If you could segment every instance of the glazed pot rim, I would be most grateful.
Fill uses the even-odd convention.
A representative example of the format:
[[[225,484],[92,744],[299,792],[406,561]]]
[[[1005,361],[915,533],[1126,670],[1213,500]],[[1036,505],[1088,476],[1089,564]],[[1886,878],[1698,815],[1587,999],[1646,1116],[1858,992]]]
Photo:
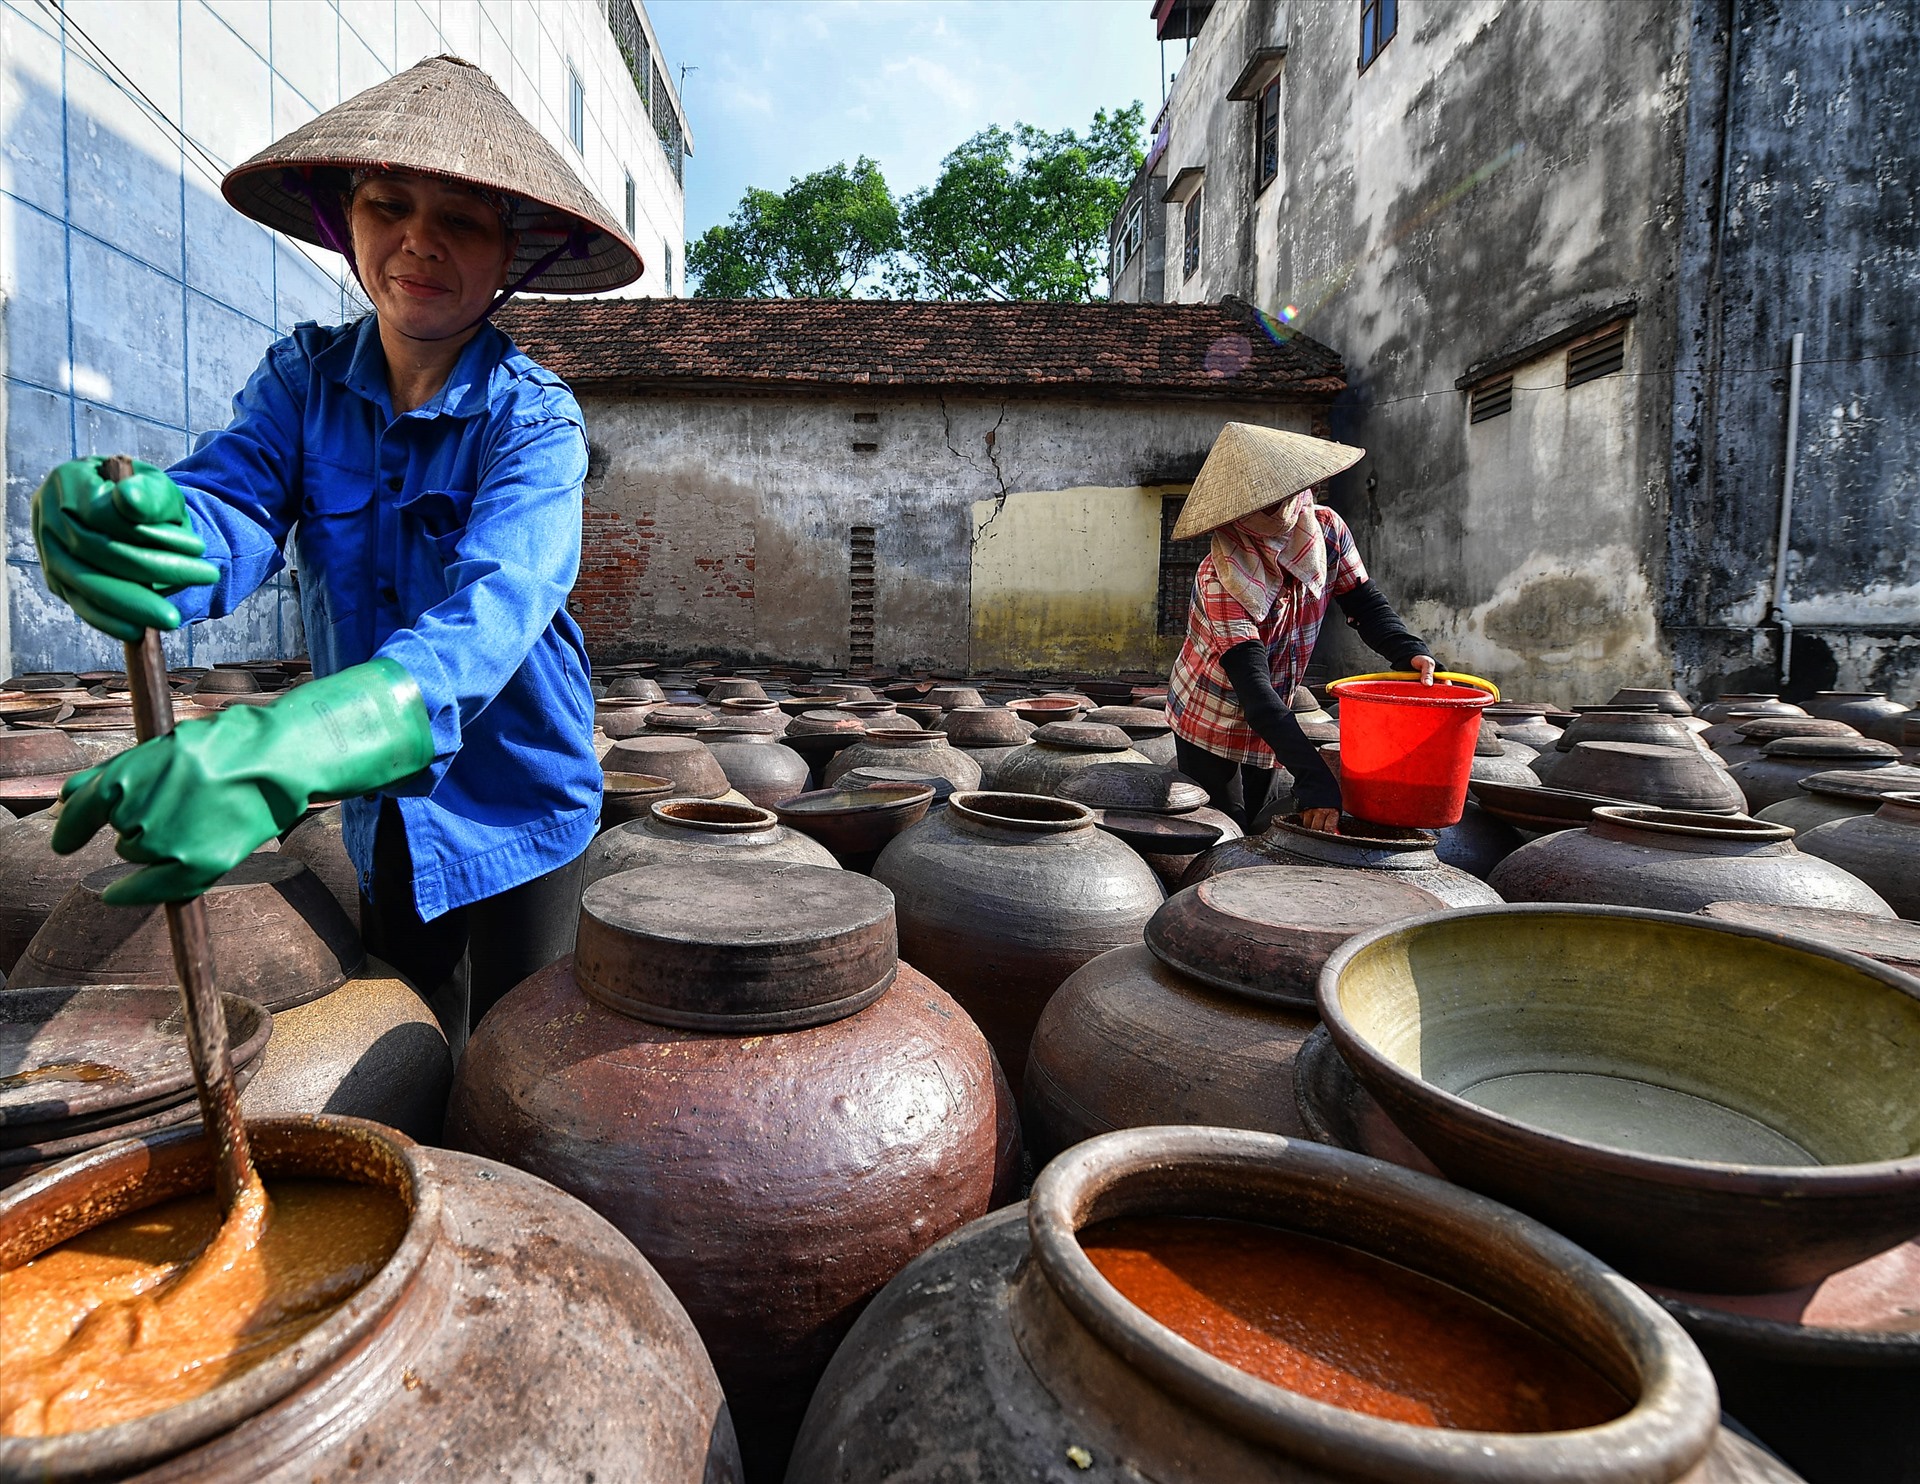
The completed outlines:
[[[1724,839],[1756,844],[1773,844],[1791,842],[1797,832],[1790,826],[1756,819],[1740,813],[1720,814],[1698,810],[1669,809],[1630,804],[1596,806],[1591,811],[1593,819],[1626,831],[1671,835],[1691,839]]]
[[[113,1426],[41,1437],[0,1437],[0,1478],[115,1476],[151,1465],[237,1427],[318,1377],[367,1341],[410,1292],[439,1236],[441,1200],[439,1184],[421,1162],[419,1146],[398,1131],[361,1119],[327,1113],[245,1121],[260,1167],[298,1170],[302,1150],[372,1144],[398,1182],[367,1180],[358,1183],[387,1184],[410,1209],[402,1240],[375,1274],[296,1344],[185,1402]],[[52,1239],[34,1244],[30,1257],[120,1215],[205,1189],[213,1183],[210,1153],[201,1125],[195,1124],[107,1144],[43,1170],[0,1193],[0,1234],[9,1217],[34,1203],[53,1202],[62,1186],[94,1176],[83,1220],[56,1224]],[[135,1193],[156,1182],[163,1188],[153,1198],[99,1208],[101,1190]],[[187,1184],[177,1177],[195,1174],[197,1165],[205,1174]]]
[[[1711,1449],[1719,1421],[1718,1392],[1704,1359],[1674,1318],[1603,1262],[1541,1223],[1459,1186],[1363,1155],[1301,1139],[1237,1129],[1160,1125],[1100,1135],[1067,1150],[1040,1172],[1028,1200],[1027,1226],[1035,1264],[1050,1290],[1090,1334],[1152,1380],[1242,1434],[1353,1478],[1533,1484],[1545,1478],[1612,1484],[1678,1479]],[[1098,1271],[1078,1240],[1079,1229],[1107,1217],[1138,1213],[1177,1214],[1184,1195],[1180,1174],[1197,1170],[1242,1179],[1265,1174],[1273,1184],[1308,1183],[1343,1216],[1389,1211],[1399,1223],[1425,1218],[1443,1250],[1460,1227],[1475,1227],[1528,1269],[1536,1291],[1574,1287],[1590,1318],[1603,1322],[1639,1381],[1637,1398],[1594,1355],[1485,1294],[1460,1275],[1438,1278],[1573,1351],[1630,1397],[1628,1410],[1606,1423],[1569,1432],[1503,1433],[1427,1427],[1384,1419],[1309,1398],[1234,1368],[1145,1314]],[[1352,1232],[1322,1237],[1371,1256],[1387,1243],[1363,1220]],[[1314,1223],[1287,1220],[1283,1201],[1239,1218],[1317,1236]],[[1594,1442],[1605,1441],[1616,1462],[1596,1464]],[[1133,1204],[1119,1194],[1136,1182],[1145,1188]],[[1425,1271],[1404,1255],[1383,1259]]]
[[[773,805],[773,813],[782,820],[788,812],[803,820],[838,817],[876,815],[910,808],[924,801],[931,803],[937,790],[930,784],[917,784],[904,781],[878,781],[859,785],[858,791],[884,796],[848,802],[836,808],[824,807],[829,799],[848,799],[852,791],[838,785],[797,793]]]
[[[648,806],[649,818],[669,828],[695,831],[700,833],[733,835],[756,833],[776,827],[779,823],[777,816],[771,811],[749,803],[737,803],[719,798],[680,795],[654,801]]]
[[[1454,909],[1400,921],[1355,935],[1330,955],[1320,973],[1317,997],[1321,1018],[1338,1049],[1361,1080],[1391,1083],[1420,1100],[1437,1103],[1461,1122],[1491,1131],[1535,1157],[1568,1148],[1578,1151],[1584,1164],[1653,1184],[1772,1199],[1865,1194],[1920,1183],[1920,1152],[1892,1160],[1807,1166],[1741,1164],[1641,1153],[1557,1132],[1494,1111],[1410,1073],[1375,1048],[1348,1017],[1340,996],[1340,978],[1351,962],[1383,940],[1469,920],[1564,917],[1650,922],[1700,932],[1719,933],[1779,945],[1841,964],[1909,998],[1920,998],[1913,977],[1877,960],[1811,940],[1718,919],[1646,908],[1582,903],[1505,903]]]
[[[953,791],[948,800],[949,811],[974,824],[1036,835],[1061,834],[1094,828],[1097,822],[1096,811],[1070,800],[1015,791],[975,789]]]

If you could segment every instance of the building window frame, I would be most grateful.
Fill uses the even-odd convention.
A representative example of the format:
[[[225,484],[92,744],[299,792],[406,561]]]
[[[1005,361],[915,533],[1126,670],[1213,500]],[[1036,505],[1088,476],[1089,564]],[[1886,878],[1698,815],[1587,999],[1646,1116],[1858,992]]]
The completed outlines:
[[[1202,250],[1204,182],[1193,190],[1183,204],[1182,235],[1182,282],[1188,282],[1197,276],[1201,264]]]
[[[1259,194],[1278,177],[1279,169],[1280,78],[1276,77],[1260,93],[1256,101],[1255,128],[1255,194]]]
[[[637,228],[637,191],[635,179],[629,170],[624,175],[624,212],[626,229],[630,238],[634,236]]]
[[[585,129],[585,89],[583,80],[576,66],[570,62],[566,65],[568,80],[568,117],[569,137],[577,153],[584,155]]]
[[[1624,318],[1603,326],[1572,341],[1567,347],[1565,385],[1569,389],[1624,372],[1627,347],[1628,322]]]
[[[1115,239],[1111,275],[1117,277],[1138,254],[1143,244],[1144,220],[1144,199],[1136,196],[1124,206]]]
[[[1362,72],[1368,69],[1397,33],[1397,0],[1360,0],[1360,44],[1358,70]]]
[[[1177,542],[1172,536],[1190,491],[1181,491],[1162,496],[1159,558],[1157,570],[1156,636],[1162,638],[1180,638],[1187,632],[1193,583],[1200,563],[1210,551],[1210,534]]]
[[[663,280],[667,296],[674,296],[674,270],[673,251],[670,245],[663,240],[662,253]]]

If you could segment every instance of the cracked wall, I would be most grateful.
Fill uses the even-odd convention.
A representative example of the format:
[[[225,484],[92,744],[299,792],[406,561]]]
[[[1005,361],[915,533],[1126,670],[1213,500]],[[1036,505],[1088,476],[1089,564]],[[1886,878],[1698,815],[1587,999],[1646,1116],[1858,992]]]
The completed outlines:
[[[839,665],[849,662],[849,535],[855,525],[875,528],[875,663],[948,668],[1150,668],[1162,650],[1152,635],[1161,492],[1187,486],[1226,420],[1308,429],[1320,405],[1199,400],[1154,402],[970,395],[752,396],[599,393],[580,389],[592,450],[583,584],[569,601],[597,660],[663,653]]]

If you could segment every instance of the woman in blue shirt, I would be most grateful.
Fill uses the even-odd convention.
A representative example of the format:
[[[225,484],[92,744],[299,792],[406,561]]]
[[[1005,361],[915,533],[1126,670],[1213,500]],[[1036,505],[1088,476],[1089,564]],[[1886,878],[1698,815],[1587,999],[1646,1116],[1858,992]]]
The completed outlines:
[[[345,102],[237,168],[222,185],[230,203],[258,221],[344,252],[374,310],[358,323],[326,329],[308,324],[274,346],[236,399],[233,421],[166,473],[145,465],[115,486],[91,457],[60,466],[35,495],[35,530],[49,587],[97,627],[122,638],[228,612],[282,566],[291,531],[314,680],[266,707],[231,707],[74,779],[53,846],[73,850],[104,823],[120,832],[119,853],[147,866],[109,891],[114,901],[171,901],[196,894],[321,797],[342,797],[345,844],[360,874],[366,942],[425,991],[456,1042],[482,1014],[507,988],[570,948],[580,857],[597,827],[600,786],[585,646],[563,603],[577,573],[586,446],[580,409],[565,384],[519,352],[486,316],[537,276],[542,292],[591,292],[630,282],[642,270],[637,252],[573,173],[478,68],[436,57]]]

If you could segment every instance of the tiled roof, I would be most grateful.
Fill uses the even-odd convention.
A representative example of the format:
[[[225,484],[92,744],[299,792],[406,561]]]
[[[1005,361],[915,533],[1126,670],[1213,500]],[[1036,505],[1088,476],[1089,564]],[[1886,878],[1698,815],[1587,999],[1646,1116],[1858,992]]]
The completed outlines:
[[[897,388],[1085,391],[1137,397],[1330,397],[1345,386],[1343,362],[1331,349],[1303,335],[1277,339],[1245,302],[1230,298],[1215,304],[998,303],[861,300],[642,300],[526,300],[504,307],[496,320],[531,356],[578,388],[652,387],[823,390]]]

